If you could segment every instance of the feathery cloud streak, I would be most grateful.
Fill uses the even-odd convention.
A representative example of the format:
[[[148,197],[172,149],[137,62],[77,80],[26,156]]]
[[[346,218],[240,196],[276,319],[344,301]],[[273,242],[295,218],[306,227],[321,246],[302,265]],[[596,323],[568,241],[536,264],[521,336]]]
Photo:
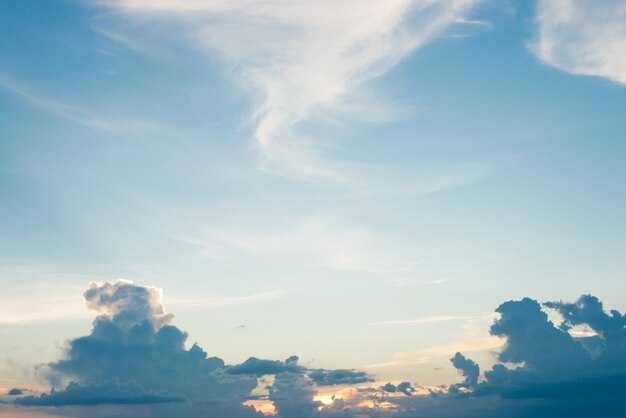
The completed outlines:
[[[286,0],[215,0],[203,1],[101,0],[101,4],[136,22],[150,23],[179,24],[181,33],[192,46],[218,55],[233,66],[242,84],[258,94],[258,103],[253,116],[256,144],[262,156],[262,168],[267,171],[300,179],[317,180],[348,181],[348,177],[334,164],[321,159],[320,145],[329,142],[330,138],[311,138],[301,132],[298,126],[324,111],[350,113],[350,109],[363,108],[362,104],[345,105],[357,96],[375,106],[373,97],[364,99],[359,87],[369,80],[384,74],[413,51],[440,35],[452,25],[466,21],[466,15],[479,0],[352,0],[338,2],[331,0],[309,2]]]

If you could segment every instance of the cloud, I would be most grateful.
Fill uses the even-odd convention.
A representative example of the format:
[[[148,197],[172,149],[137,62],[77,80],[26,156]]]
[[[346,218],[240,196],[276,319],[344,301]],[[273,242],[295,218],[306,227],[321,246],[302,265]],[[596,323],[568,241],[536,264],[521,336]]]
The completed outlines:
[[[253,357],[249,358],[242,364],[231,366],[226,369],[226,373],[233,375],[253,375],[259,377],[266,375],[274,375],[287,372],[300,372],[306,370],[297,364],[298,358],[299,357],[293,356],[284,361],[264,360]]]
[[[186,402],[185,398],[178,396],[174,396],[162,393],[154,393],[146,392],[141,386],[134,382],[130,382],[122,384],[116,381],[112,381],[103,383],[85,386],[72,382],[62,391],[57,391],[53,390],[48,394],[43,394],[39,396],[29,396],[17,398],[13,403],[24,406],[54,406],[77,405],[125,404],[127,405],[167,403],[176,402]]]
[[[318,266],[339,271],[355,271],[374,274],[388,274],[393,271],[396,265],[401,264],[401,259],[397,254],[382,250],[377,238],[370,229],[359,227],[344,227],[335,221],[331,221],[320,215],[284,225],[277,229],[258,231],[258,227],[253,226],[233,228],[206,228],[200,237],[192,239],[186,238],[182,241],[201,247],[200,254],[212,258],[217,254],[224,255],[231,259],[241,259],[241,257],[259,254],[263,256],[279,257],[283,261],[286,256],[301,263],[313,263]]]
[[[54,387],[47,394],[13,397],[2,402],[25,408],[56,408],[54,413],[63,416],[132,416],[141,407],[141,416],[159,418],[175,416],[239,418],[260,417],[259,410],[276,412],[278,418],[357,418],[361,416],[380,418],[512,417],[617,417],[626,406],[626,339],[623,315],[617,311],[605,312],[602,303],[594,296],[584,295],[575,302],[548,302],[543,305],[530,298],[502,303],[495,311],[500,316],[491,324],[490,333],[506,342],[496,355],[497,362],[480,377],[479,365],[458,351],[450,361],[464,376],[463,383],[437,387],[424,387],[412,382],[375,382],[370,374],[350,369],[313,369],[300,365],[295,355],[281,361],[251,357],[240,364],[227,365],[220,358],[210,357],[196,343],[187,348],[187,334],[174,325],[174,316],[164,309],[161,290],[150,286],[139,286],[128,280],[115,282],[92,283],[84,295],[87,306],[98,313],[89,334],[69,341],[63,357],[39,369]],[[586,324],[596,333],[592,336],[575,338],[567,331],[572,327]],[[543,309],[553,309],[563,317],[563,323],[556,327]],[[592,355],[584,342],[589,339],[600,340],[594,347],[598,355]]]
[[[105,117],[79,106],[36,92],[20,83],[19,83],[0,73],[0,90],[10,93],[20,99],[32,106],[43,110],[53,115],[87,127],[96,130],[112,132],[143,132],[154,128],[150,123],[135,119],[112,117]]]
[[[411,396],[416,390],[413,388],[411,383],[406,381],[396,385],[391,383],[387,383],[381,387],[381,391],[392,393],[402,393],[407,396]]]
[[[331,370],[317,369],[309,372],[309,377],[319,386],[349,385],[364,383],[373,381],[373,379],[367,375],[367,373],[347,369]]]
[[[92,282],[89,288],[84,294],[85,304],[88,308],[97,312],[101,320],[108,320],[114,323],[126,331],[146,319],[154,329],[159,329],[170,323],[173,318],[173,314],[166,314],[162,302],[162,290],[151,286],[135,286],[132,281],[121,279],[113,283],[109,282],[102,283]]]
[[[626,15],[626,4],[619,0],[599,0],[591,2],[584,0],[537,0],[537,16],[538,32],[536,40],[530,46],[539,59],[548,64],[565,71],[575,74],[604,77],[617,83],[626,84]]]
[[[491,327],[490,334],[506,338],[506,346],[497,354],[498,363],[484,373],[485,381],[477,384],[472,373],[472,379],[466,378],[466,384],[472,390],[461,395],[471,397],[496,396],[499,402],[508,399],[528,399],[528,408],[533,407],[537,416],[547,416],[549,411],[563,406],[576,405],[578,409],[570,411],[567,416],[588,416],[588,411],[597,409],[593,416],[613,416],[626,405],[623,394],[626,389],[626,347],[623,329],[623,316],[615,310],[609,316],[604,312],[598,299],[590,295],[581,297],[576,303],[550,302],[545,305],[556,309],[564,315],[564,326],[555,327],[537,301],[527,298],[502,304],[496,310],[501,316]],[[607,334],[608,338],[600,334],[606,343],[606,348],[600,356],[593,358],[580,340],[573,337],[567,332],[567,327],[583,323]],[[462,360],[456,367],[464,369],[463,359],[454,357],[453,361]],[[519,366],[513,368],[507,367],[504,363],[514,363]]]
[[[605,313],[602,302],[597,298],[591,295],[583,295],[574,303],[566,303],[562,301],[545,303],[544,305],[550,308],[557,310],[563,317],[563,321],[560,326],[561,329],[568,330],[574,326],[586,324],[602,338],[606,345],[607,351],[619,350],[620,347],[626,339],[626,316],[621,314],[617,310],[612,310],[610,314]]]
[[[103,403],[126,398],[117,393],[127,391],[129,385],[141,387],[144,392],[136,390],[128,398],[128,402],[138,401],[159,400],[155,394],[167,393],[171,400],[185,398],[188,402],[174,408],[184,415],[193,416],[219,411],[225,408],[246,417],[250,408],[241,405],[241,401],[257,385],[256,378],[249,376],[231,376],[224,373],[225,365],[222,359],[210,357],[196,344],[186,349],[187,334],[172,324],[174,316],[166,312],[162,304],[162,290],[149,286],[139,286],[128,280],[119,280],[115,282],[92,283],[84,295],[87,307],[99,313],[93,323],[93,329],[89,335],[70,340],[63,358],[46,366],[42,371],[52,385],[59,388],[70,382],[66,389],[42,398],[40,402],[79,398],[89,399],[90,393],[99,385],[109,385],[112,380],[123,386],[111,396],[99,399]],[[158,410],[168,410],[166,406],[161,405]]]
[[[100,4],[133,22],[133,27],[143,24],[153,34],[160,25],[167,28],[167,37],[174,32],[184,44],[218,57],[226,63],[245,89],[255,93],[256,105],[252,119],[256,146],[262,156],[262,169],[300,179],[349,182],[337,162],[323,161],[320,150],[331,145],[333,139],[305,132],[304,124],[351,113],[355,118],[380,119],[370,114],[360,115],[359,108],[376,108],[376,94],[366,94],[365,83],[386,73],[412,52],[445,33],[451,26],[464,23],[477,0],[345,0],[339,3],[332,0],[322,0],[311,3],[288,0],[221,0],[199,1],[101,0]]]
[[[8,391],[7,390],[7,395],[12,396],[18,396],[23,394],[24,390],[25,389],[17,388],[13,388]]]
[[[258,384],[258,379],[268,375],[274,376],[273,386],[268,390],[278,409],[289,410],[292,401],[283,399],[288,388],[280,386],[295,379],[314,395],[318,386],[358,383],[372,380],[366,373],[348,370],[309,369],[298,364],[298,357],[292,356],[284,361],[260,359],[253,357],[238,365],[226,365],[222,359],[211,357],[195,343],[186,349],[187,334],[173,324],[174,315],[165,311],[162,290],[151,286],[139,286],[128,280],[118,280],[114,282],[92,282],[84,295],[86,306],[97,313],[91,333],[68,341],[63,358],[38,369],[54,388],[49,393],[15,398],[14,404],[22,407],[112,405],[143,405],[150,409],[152,404],[159,404],[158,408],[149,410],[154,417],[177,415],[192,417],[201,416],[245,417],[256,416],[255,410],[243,403],[255,397],[251,394]]]
[[[475,362],[470,359],[468,359],[459,352],[457,352],[454,357],[450,359],[453,366],[458,369],[465,378],[464,385],[467,386],[472,386],[477,384],[480,371],[479,366]]]
[[[186,308],[194,308],[217,307],[246,304],[269,301],[280,299],[291,293],[289,291],[282,289],[274,289],[274,290],[241,296],[218,296],[206,297],[194,299],[190,298],[186,298],[170,301],[170,305]]]
[[[381,321],[373,322],[369,325],[404,325],[423,324],[427,324],[431,323],[451,321],[464,320],[470,319],[470,318],[458,316],[448,316],[445,315],[441,316],[434,316],[414,319],[406,320],[397,320]]]

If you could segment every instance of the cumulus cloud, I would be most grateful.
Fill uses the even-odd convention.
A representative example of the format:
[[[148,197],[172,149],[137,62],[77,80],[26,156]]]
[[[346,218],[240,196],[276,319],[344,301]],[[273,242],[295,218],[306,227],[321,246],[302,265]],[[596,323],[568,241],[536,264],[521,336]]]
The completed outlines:
[[[480,0],[322,0],[311,2],[284,0],[212,0],[206,1],[100,0],[100,4],[131,20],[134,28],[143,23],[153,33],[160,23],[167,28],[168,37],[175,31],[188,45],[217,56],[229,64],[229,68],[248,91],[254,91],[257,99],[253,117],[255,143],[263,158],[262,167],[269,171],[302,179],[347,181],[337,165],[321,159],[320,152],[332,139],[304,135],[302,125],[321,115],[328,120],[342,114],[376,121],[390,112],[372,110],[380,107],[374,94],[367,94],[363,86],[367,81],[384,74],[412,52],[441,35],[450,27],[467,21],[469,12]]]
[[[534,52],[544,62],[560,69],[576,74],[604,77],[620,84],[626,84],[626,12],[626,3],[620,0],[537,0],[537,17],[538,31],[537,38],[531,45]]]
[[[167,324],[173,319],[173,314],[166,314],[162,302],[162,293],[160,289],[149,286],[134,286],[132,281],[120,279],[113,283],[108,282],[102,283],[92,282],[88,290],[84,293],[85,303],[87,307],[99,313],[100,320],[108,320],[126,331],[143,321],[148,321],[156,330]]]
[[[450,359],[454,367],[458,369],[465,378],[464,385],[467,386],[471,386],[476,385],[480,372],[479,366],[475,362],[470,359],[468,359],[459,352],[457,352],[454,357]]]
[[[591,410],[593,416],[613,417],[626,406],[623,394],[626,390],[626,348],[623,330],[623,317],[618,311],[612,311],[611,315],[606,314],[597,298],[587,295],[580,298],[577,303],[551,302],[544,304],[561,312],[564,318],[564,325],[557,327],[550,321],[538,302],[528,298],[518,301],[509,301],[499,306],[496,310],[502,316],[491,326],[490,333],[507,339],[503,350],[497,354],[498,363],[484,373],[485,381],[478,383],[471,379],[471,391],[461,394],[468,397],[495,396],[499,404],[506,406],[510,400],[527,400],[526,404],[512,403],[518,409],[534,416],[547,416],[560,408],[568,411],[567,416],[588,416]],[[591,356],[579,339],[572,337],[567,331],[568,326],[586,324],[599,331],[605,331],[607,336],[600,334],[607,344],[604,352],[598,357]],[[517,367],[507,367],[504,363],[516,363]]]
[[[252,394],[262,376],[275,376],[268,397],[275,403],[277,410],[289,411],[301,408],[300,404],[304,393],[311,400],[319,386],[365,382],[371,379],[366,373],[349,370],[309,369],[298,364],[298,357],[293,356],[283,361],[261,359],[253,357],[238,365],[226,365],[222,359],[210,357],[197,343],[186,349],[187,334],[173,324],[174,315],[166,312],[162,302],[162,290],[149,286],[139,286],[128,280],[119,280],[115,282],[92,283],[84,295],[86,307],[97,312],[91,333],[68,341],[64,357],[41,368],[53,387],[49,394],[17,397],[13,403],[24,407],[29,406],[147,405],[160,404],[151,412],[154,417],[177,415],[192,417],[201,416],[245,417],[258,415],[254,409],[244,404],[246,400],[255,398]],[[297,399],[287,394],[290,389]],[[288,382],[296,382],[292,388]],[[286,417],[291,412],[282,412]]]
[[[161,290],[152,287],[136,285],[128,280],[111,283],[93,283],[85,293],[86,305],[98,313],[90,334],[69,341],[63,358],[42,369],[53,387],[49,393],[26,396],[16,390],[4,401],[25,409],[55,407],[55,415],[75,416],[78,407],[80,416],[130,416],[138,410],[123,411],[118,408],[141,408],[142,416],[160,418],[176,416],[237,418],[260,417],[262,411],[274,411],[278,418],[356,417],[385,418],[447,417],[486,418],[506,416],[517,417],[617,417],[626,407],[626,351],[625,316],[615,310],[606,313],[601,302],[592,295],[584,295],[573,303],[559,301],[542,304],[530,298],[505,302],[495,310],[499,315],[490,328],[491,334],[502,338],[507,342],[496,355],[496,363],[481,376],[479,366],[472,360],[457,352],[450,360],[465,378],[462,383],[438,387],[424,387],[411,382],[389,382],[381,386],[366,373],[350,369],[313,369],[300,365],[296,355],[280,361],[252,357],[240,364],[227,365],[219,358],[211,357],[195,343],[186,349],[187,334],[173,324],[174,317],[164,309]],[[569,329],[581,325],[589,326],[596,334],[582,338],[572,337]],[[550,321],[545,309],[555,310],[563,319],[558,327]],[[593,355],[584,343],[589,338],[599,340],[595,346],[600,352]],[[98,414],[91,412],[97,404]]]

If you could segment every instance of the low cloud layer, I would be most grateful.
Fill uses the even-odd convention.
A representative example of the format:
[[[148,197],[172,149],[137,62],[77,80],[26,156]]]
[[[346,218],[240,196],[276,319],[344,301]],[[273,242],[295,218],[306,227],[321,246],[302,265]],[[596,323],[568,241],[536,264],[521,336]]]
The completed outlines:
[[[565,415],[571,417],[618,417],[626,406],[626,317],[615,310],[606,313],[601,302],[591,295],[585,295],[573,303],[558,301],[541,304],[529,298],[505,302],[496,309],[499,317],[490,328],[490,334],[506,339],[506,344],[496,356],[493,367],[481,374],[478,364],[459,352],[450,360],[463,379],[460,383],[439,387],[423,387],[413,382],[374,383],[373,376],[351,369],[313,369],[300,365],[296,355],[283,360],[251,358],[240,364],[227,365],[218,357],[211,357],[196,343],[186,349],[187,334],[173,324],[174,316],[166,312],[159,289],[121,280],[113,283],[93,283],[85,293],[86,306],[98,313],[90,334],[69,341],[63,358],[41,369],[52,386],[49,393],[27,396],[16,390],[4,400],[22,412],[35,408],[39,411],[54,408],[54,415],[105,417],[138,415],[136,408],[141,408],[141,416],[160,418],[178,416],[247,418],[273,413],[280,418],[335,417],[349,418],[364,417],[424,418],[437,417],[549,417]],[[585,337],[573,337],[572,329],[583,326],[589,329]],[[563,318],[557,326],[549,320],[546,309]],[[321,390],[335,394],[324,402],[319,396]]]

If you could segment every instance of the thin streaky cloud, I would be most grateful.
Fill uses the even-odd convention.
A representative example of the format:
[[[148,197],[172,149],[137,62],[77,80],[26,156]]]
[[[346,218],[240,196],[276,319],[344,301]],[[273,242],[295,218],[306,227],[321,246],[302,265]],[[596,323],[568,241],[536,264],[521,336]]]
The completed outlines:
[[[95,113],[80,106],[69,104],[64,101],[36,92],[33,89],[0,74],[0,89],[18,98],[31,106],[45,111],[53,115],[87,127],[96,130],[115,132],[137,132],[149,130],[153,127],[150,123],[136,119],[120,118],[111,118],[103,117]]]
[[[219,56],[235,70],[237,81],[255,97],[256,106],[253,115],[255,145],[262,157],[261,168],[271,173],[312,181],[329,181],[350,184],[352,180],[340,163],[323,156],[321,144],[331,144],[334,139],[305,136],[300,129],[305,122],[311,122],[316,114],[327,112],[335,113],[346,98],[362,97],[364,83],[386,73],[410,54],[445,33],[450,27],[470,21],[468,15],[479,0],[361,0],[302,2],[287,0],[148,1],[144,0],[101,0],[99,4],[132,21],[134,27],[142,22],[153,31],[155,24],[181,24],[176,36],[189,46]],[[376,103],[375,95],[368,96],[366,102]]]
[[[200,298],[188,298],[168,300],[168,304],[180,308],[204,308],[219,307],[257,303],[277,300],[285,297],[294,291],[289,291],[282,289],[276,289],[270,291],[247,295],[239,296],[211,296]]]
[[[425,324],[450,321],[467,320],[471,317],[457,316],[431,316],[422,318],[403,320],[396,320],[380,321],[372,322],[368,325],[376,326],[387,325],[406,325]]]

